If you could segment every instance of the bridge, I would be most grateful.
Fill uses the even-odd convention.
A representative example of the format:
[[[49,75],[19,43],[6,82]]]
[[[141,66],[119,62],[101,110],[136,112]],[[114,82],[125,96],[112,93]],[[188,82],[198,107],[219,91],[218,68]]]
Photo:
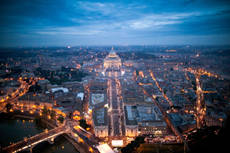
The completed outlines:
[[[47,141],[52,144],[53,142],[54,144],[54,139],[58,136],[62,134],[67,133],[71,130],[70,129],[64,125],[57,127],[48,131],[48,130],[33,136],[29,138],[25,138],[24,140],[18,142],[4,148],[3,147],[3,152],[10,153],[16,153],[20,151],[26,150],[30,150],[31,153],[33,148],[33,147],[42,142]]]
[[[85,130],[76,123],[71,121],[70,119],[66,119],[64,124],[60,126],[50,130],[46,130],[43,132],[33,136],[29,138],[25,138],[25,139],[11,145],[3,148],[2,151],[5,153],[16,153],[22,151],[28,151],[32,152],[33,147],[42,142],[47,141],[51,144],[55,143],[54,142],[54,139],[60,135],[65,134],[67,134],[67,138],[80,153],[88,153],[90,152],[99,153],[99,152],[96,147],[98,146],[98,143],[93,134],[92,134]],[[75,127],[79,127],[77,129],[73,128]]]

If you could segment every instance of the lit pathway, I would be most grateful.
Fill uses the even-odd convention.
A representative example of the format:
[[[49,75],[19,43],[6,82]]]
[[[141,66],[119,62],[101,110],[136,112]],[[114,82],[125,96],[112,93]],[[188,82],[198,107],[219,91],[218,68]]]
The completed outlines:
[[[142,89],[144,94],[152,99],[154,105],[158,107],[163,116],[164,120],[168,126],[172,130],[175,135],[179,137],[179,138],[184,144],[189,151],[189,148],[187,142],[183,136],[179,131],[177,127],[170,118],[169,116],[160,104],[156,101],[154,97],[149,94],[144,88],[145,87],[143,87],[137,83],[141,89]],[[137,81],[137,75],[136,77],[135,73],[133,73],[134,76],[133,77],[134,81]]]
[[[55,138],[56,137],[60,135],[69,131],[69,129],[64,126],[60,126],[48,131],[43,132],[36,135],[13,144],[4,148],[3,147],[3,152],[4,151],[8,153],[14,153],[28,149],[32,149],[34,146],[44,141],[48,141],[53,142]]]
[[[122,113],[123,111],[121,105],[121,99],[119,99],[119,94],[118,92],[120,89],[118,85],[119,84],[119,80],[116,77],[115,72],[114,74],[113,72],[109,74],[110,79],[109,77],[108,83],[109,87],[108,86],[109,92],[109,98],[110,106],[110,110],[111,126],[112,130],[110,134],[110,136],[112,136],[119,137],[123,135],[122,126]]]

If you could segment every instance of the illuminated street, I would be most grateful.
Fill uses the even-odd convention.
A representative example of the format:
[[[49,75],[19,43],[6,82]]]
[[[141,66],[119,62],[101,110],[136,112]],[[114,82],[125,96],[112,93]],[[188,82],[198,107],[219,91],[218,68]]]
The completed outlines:
[[[0,0],[0,153],[20,153],[24,152],[37,153],[213,153],[224,153],[229,149],[230,125],[230,0],[224,0],[129,0],[120,0],[116,1],[106,0],[60,0],[56,1],[26,0]]]

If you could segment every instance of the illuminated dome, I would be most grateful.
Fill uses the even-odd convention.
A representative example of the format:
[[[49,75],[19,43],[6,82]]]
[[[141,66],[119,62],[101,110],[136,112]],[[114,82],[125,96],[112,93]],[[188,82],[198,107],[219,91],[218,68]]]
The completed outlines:
[[[121,60],[119,56],[117,55],[113,49],[112,47],[112,49],[109,54],[108,54],[104,60],[104,67],[105,69],[110,68],[120,68],[121,66]]]
[[[118,57],[118,55],[114,52],[116,51],[111,50],[108,56],[106,57],[112,57],[110,58],[114,57]]]

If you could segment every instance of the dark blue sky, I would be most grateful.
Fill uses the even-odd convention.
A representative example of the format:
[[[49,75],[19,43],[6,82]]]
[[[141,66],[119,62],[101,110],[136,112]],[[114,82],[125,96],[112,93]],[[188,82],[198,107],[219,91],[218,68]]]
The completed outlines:
[[[142,45],[183,44],[204,45],[208,44],[215,45],[230,44],[230,0],[138,0],[134,1],[128,0],[107,0],[102,1],[90,0],[91,1],[83,0],[82,1],[76,0],[0,0],[0,47],[47,46],[64,46],[69,45],[73,46],[80,45]]]

